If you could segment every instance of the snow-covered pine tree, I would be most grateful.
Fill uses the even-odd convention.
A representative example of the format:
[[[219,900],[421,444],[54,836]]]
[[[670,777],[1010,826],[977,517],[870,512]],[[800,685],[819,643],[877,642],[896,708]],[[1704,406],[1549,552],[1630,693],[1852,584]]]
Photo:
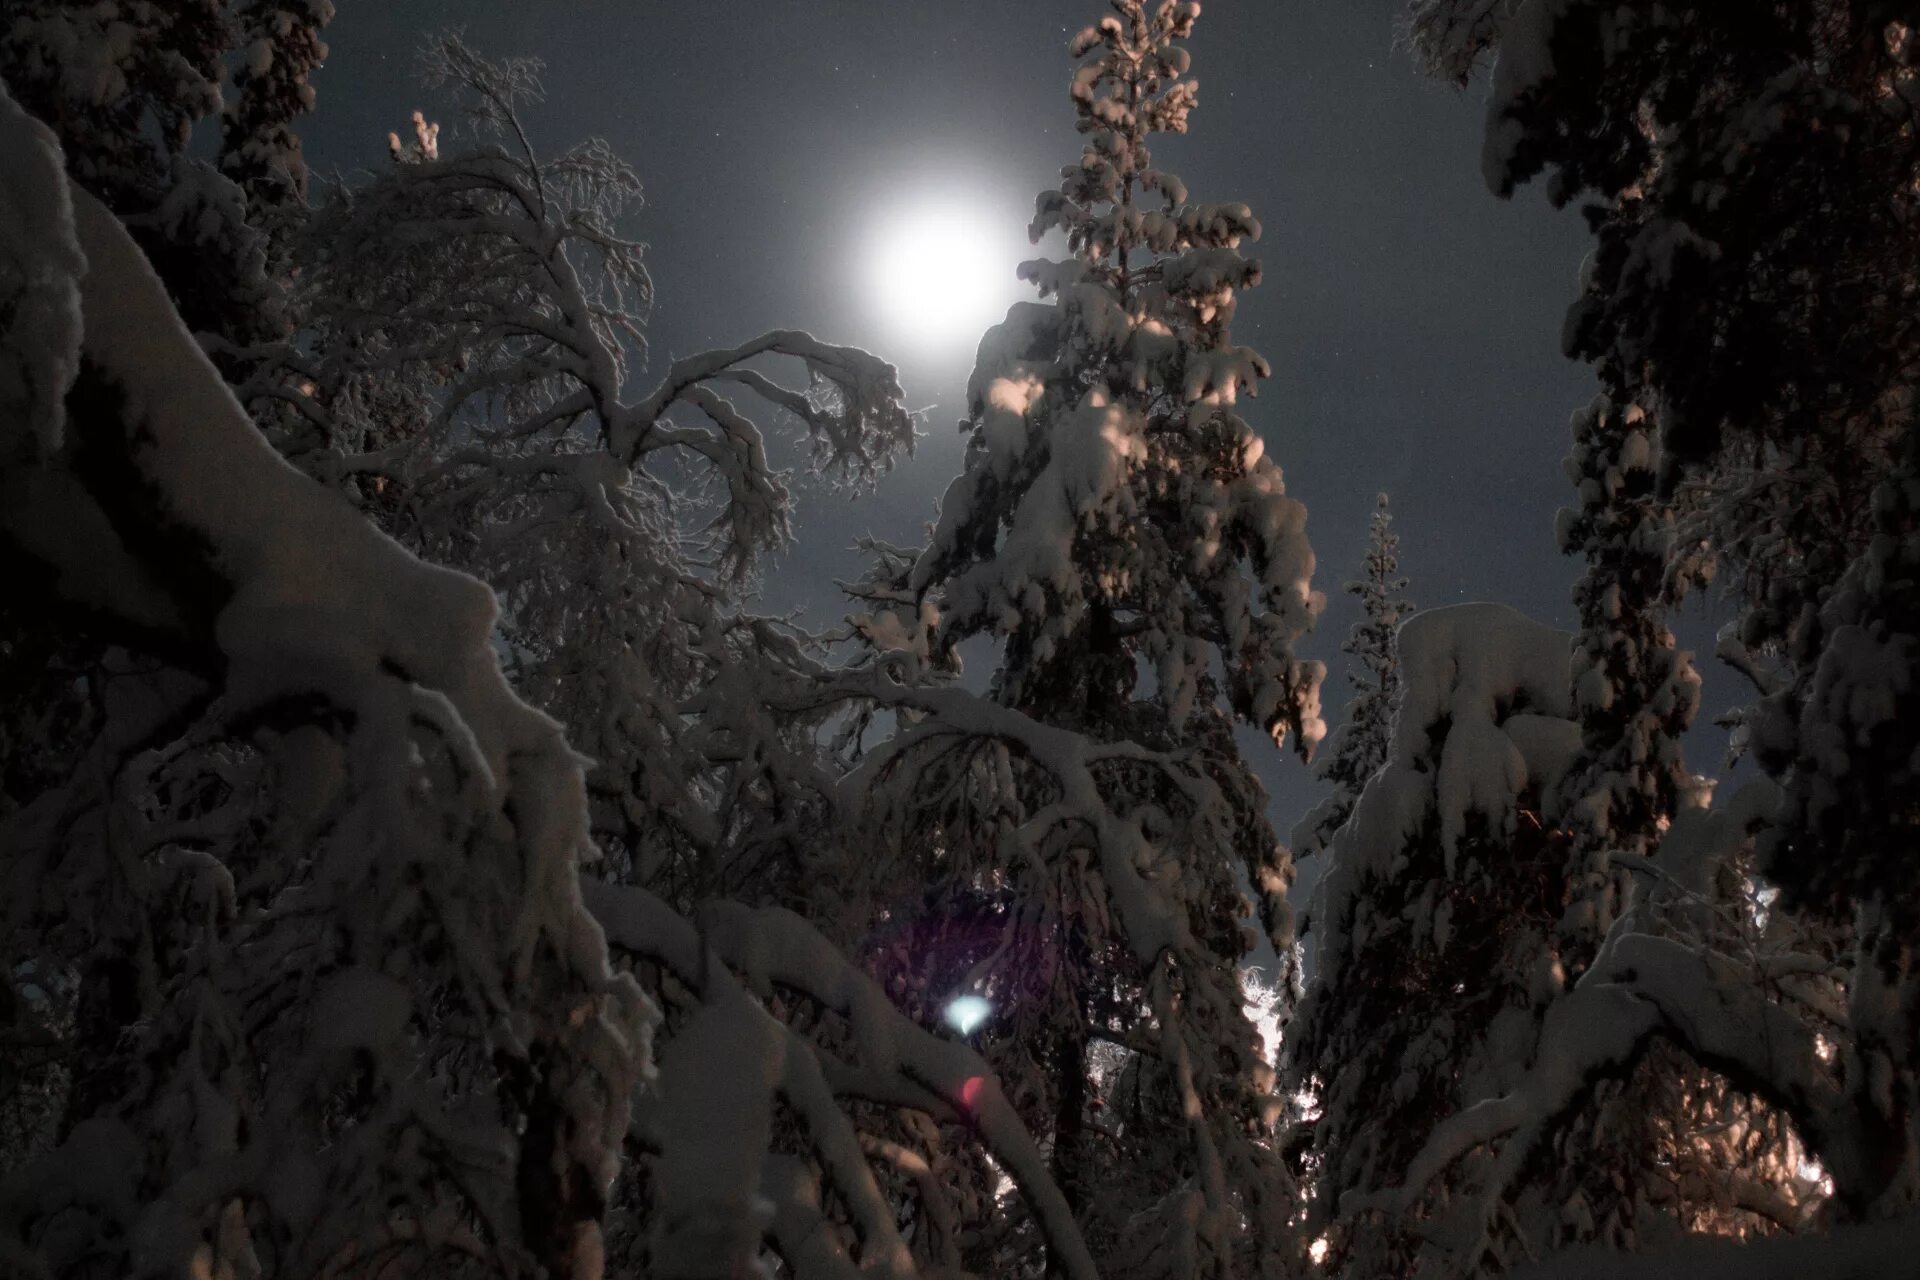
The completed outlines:
[[[1087,150],[1039,200],[1031,235],[1064,232],[1072,257],[1021,268],[1050,304],[1021,304],[985,340],[970,384],[969,467],[947,490],[932,542],[913,573],[916,589],[941,588],[946,635],[999,634],[1008,648],[994,681],[1002,701],[1088,720],[1136,687],[1136,659],[1150,663],[1168,719],[1177,727],[1224,701],[1234,714],[1280,740],[1291,731],[1304,755],[1320,738],[1317,665],[1295,660],[1291,647],[1317,614],[1302,505],[1286,497],[1279,470],[1233,405],[1269,371],[1260,355],[1230,341],[1236,291],[1259,283],[1260,266],[1237,251],[1260,227],[1244,204],[1191,204],[1178,177],[1153,167],[1151,135],[1183,132],[1198,96],[1180,40],[1198,18],[1197,4],[1124,2],[1071,46],[1082,62],[1071,88]],[[1217,656],[1225,685],[1208,668]]]
[[[1314,952],[1316,980],[1290,1043],[1295,1082],[1317,1092],[1321,1106],[1307,1148],[1329,1268],[1356,1277],[1428,1267],[1436,1274],[1485,1275],[1574,1241],[1656,1239],[1655,1216],[1670,1230],[1752,1228],[1759,1169],[1793,1178],[1777,1118],[1674,1053],[1656,1053],[1626,1087],[1607,1086],[1595,1109],[1566,1117],[1548,1156],[1505,1175],[1498,1191],[1476,1198],[1486,1171],[1463,1166],[1436,1200],[1339,1215],[1341,1196],[1363,1205],[1375,1177],[1394,1181],[1440,1118],[1473,1107],[1532,1055],[1541,1015],[1588,963],[1629,889],[1616,856],[1648,853],[1667,826],[1687,783],[1677,746],[1697,700],[1697,683],[1659,615],[1671,541],[1671,515],[1654,499],[1651,445],[1637,414],[1610,414],[1605,402],[1575,418],[1575,451],[1567,466],[1583,505],[1561,518],[1562,547],[1586,557],[1569,686],[1544,699],[1512,663],[1535,645],[1517,619],[1448,611],[1410,625],[1421,685],[1380,792],[1337,844],[1325,899],[1315,910],[1325,930]],[[1455,677],[1445,645],[1476,647],[1477,678]],[[1448,1195],[1474,1207],[1437,1225]],[[1792,1218],[1792,1195],[1774,1195],[1775,1213]],[[1747,1178],[1746,1201],[1718,1189]],[[1470,703],[1492,683],[1492,711]],[[1430,686],[1436,678],[1458,682],[1443,698]],[[1443,828],[1452,820],[1461,833],[1450,851]]]
[[[1382,492],[1369,525],[1369,542],[1361,577],[1346,583],[1346,591],[1360,599],[1362,613],[1341,648],[1355,660],[1347,675],[1355,694],[1342,725],[1333,733],[1315,770],[1317,777],[1334,788],[1293,830],[1290,839],[1296,859],[1322,852],[1347,819],[1369,779],[1386,763],[1399,684],[1397,630],[1414,605],[1399,594],[1409,583],[1398,570],[1399,537],[1393,531],[1388,495]]]
[[[0,69],[15,99],[62,137],[75,179],[120,212],[150,213],[168,193],[175,164],[187,156],[197,124],[220,110],[226,57],[233,45],[226,0],[186,0],[168,6],[113,0],[84,5],[58,0],[23,0],[9,9],[7,26],[0,33]]]
[[[1862,279],[1902,279],[1915,144],[1907,135],[1906,105],[1914,90],[1914,40],[1896,5],[1813,3],[1769,14],[1750,27],[1709,4],[1660,5],[1647,0],[1488,4],[1480,0],[1413,0],[1414,49],[1432,70],[1459,79],[1497,48],[1482,161],[1486,182],[1502,196],[1542,174],[1556,203],[1583,200],[1597,242],[1563,334],[1568,353],[1615,372],[1604,389],[1615,404],[1656,414],[1663,495],[1676,501],[1683,539],[1708,543],[1731,574],[1745,610],[1739,640],[1754,652],[1773,646],[1804,668],[1819,637],[1793,635],[1871,536],[1870,491],[1900,451],[1902,413],[1887,397],[1909,375],[1899,290],[1862,292]]]
[[[1267,1134],[1277,1108],[1242,988],[1241,874],[1253,881],[1280,954],[1290,952],[1289,865],[1264,816],[1265,799],[1232,734],[1237,723],[1309,748],[1319,739],[1318,668],[1292,652],[1319,609],[1302,509],[1236,405],[1268,368],[1229,334],[1237,291],[1258,282],[1259,266],[1237,251],[1260,230],[1246,206],[1196,204],[1148,150],[1153,135],[1184,132],[1196,99],[1185,48],[1198,5],[1114,0],[1113,14],[1074,38],[1072,96],[1086,148],[1059,188],[1040,195],[1031,234],[1063,233],[1070,257],[1023,266],[1045,301],[1018,305],[984,338],[969,386],[968,454],[886,631],[910,636],[922,605],[938,610],[934,652],[988,634],[1002,644],[987,701],[942,688],[859,771],[874,832],[848,880],[878,905],[873,927],[885,937],[944,939],[941,946],[896,946],[878,961],[892,992],[928,1020],[957,994],[986,996],[995,1012],[977,1033],[1030,1122],[1050,1136],[1056,1172],[1110,1276],[1276,1275],[1287,1269],[1291,1186]]]
[[[1895,4],[1809,4],[1737,13],[1712,5],[1599,0],[1493,6],[1473,0],[1417,0],[1411,17],[1417,46],[1438,70],[1462,78],[1488,50],[1497,50],[1483,167],[1497,193],[1549,172],[1549,196],[1564,203],[1588,193],[1597,246],[1566,330],[1568,350],[1622,376],[1606,388],[1615,405],[1656,407],[1662,490],[1676,505],[1685,560],[1669,569],[1680,580],[1716,566],[1732,581],[1743,615],[1721,649],[1758,683],[1763,700],[1748,722],[1759,762],[1785,785],[1783,806],[1741,797],[1722,815],[1681,814],[1660,855],[1671,863],[1679,825],[1762,821],[1763,873],[1784,892],[1766,916],[1774,922],[1810,908],[1853,937],[1850,956],[1831,964],[1823,926],[1757,950],[1738,930],[1663,937],[1650,909],[1617,920],[1582,984],[1547,1013],[1543,1067],[1502,1102],[1512,1120],[1466,1141],[1463,1120],[1419,1164],[1421,1178],[1478,1142],[1524,1147],[1662,1036],[1786,1114],[1832,1178],[1837,1219],[1901,1213],[1920,1195],[1920,1142],[1913,1053],[1915,989],[1910,903],[1919,898],[1910,869],[1885,865],[1879,851],[1911,843],[1916,821],[1903,754],[1899,700],[1913,687],[1920,644],[1904,611],[1910,444],[1915,428],[1916,335],[1906,318],[1920,272],[1913,235],[1920,144],[1911,123],[1920,84],[1911,15]],[[1607,1015],[1616,1034],[1580,1045],[1571,1026]],[[1737,859],[1742,841],[1722,837],[1695,845]],[[1764,1046],[1745,1037],[1741,1027],[1767,1027]]]

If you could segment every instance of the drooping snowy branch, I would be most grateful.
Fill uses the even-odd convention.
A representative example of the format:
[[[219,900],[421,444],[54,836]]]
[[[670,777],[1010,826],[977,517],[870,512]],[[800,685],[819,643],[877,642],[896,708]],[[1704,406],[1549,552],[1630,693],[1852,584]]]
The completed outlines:
[[[1443,1120],[1407,1167],[1401,1189],[1357,1195],[1343,1209],[1408,1213],[1447,1171],[1476,1151],[1491,1149],[1496,1155],[1469,1178],[1474,1190],[1451,1208],[1456,1232],[1493,1231],[1497,1201],[1564,1119],[1611,1079],[1623,1078],[1660,1038],[1790,1118],[1810,1158],[1818,1158],[1842,1198],[1875,1177],[1865,1167],[1875,1139],[1845,1098],[1835,1054],[1841,1010],[1832,982],[1840,971],[1830,958],[1786,944],[1755,951],[1745,921],[1719,921],[1706,883],[1750,834],[1754,823],[1773,803],[1772,788],[1756,783],[1725,809],[1684,809],[1666,838],[1660,861],[1639,864],[1651,878],[1639,903],[1615,923],[1590,968],[1573,988],[1547,1006],[1533,1059],[1509,1089]]]
[[[758,874],[801,875],[804,833],[830,781],[810,743],[815,719],[775,720],[762,713],[762,689],[811,678],[821,659],[816,637],[743,610],[736,586],[790,532],[791,484],[762,428],[767,416],[798,424],[807,466],[859,484],[873,480],[912,439],[893,369],[875,356],[786,329],[674,361],[644,396],[636,389],[650,289],[642,247],[624,228],[641,194],[634,171],[597,139],[550,156],[536,149],[519,114],[541,91],[537,61],[485,59],[455,36],[428,43],[425,68],[466,113],[465,137],[416,119],[416,139],[381,176],[333,190],[309,229],[302,299],[311,332],[299,343],[232,355],[260,368],[242,389],[288,456],[348,493],[409,547],[478,575],[499,593],[506,664],[522,691],[565,724],[572,742],[596,762],[589,779],[595,833],[616,866],[688,904],[709,894],[735,892]]]
[[[676,1088],[670,1075],[660,1090],[660,1105],[668,1120],[661,1176],[688,1187],[682,1194],[708,1198],[688,1210],[694,1229],[739,1231],[746,1225],[715,1192],[716,1179],[689,1175],[675,1161],[758,1159],[752,1142],[715,1142],[717,1128],[764,1109],[775,1092],[802,1111],[828,1178],[853,1207],[865,1238],[860,1265],[890,1274],[912,1274],[905,1247],[893,1233],[890,1208],[878,1198],[861,1146],[849,1143],[837,1105],[812,1091],[920,1110],[975,1131],[1028,1199],[1064,1275],[1091,1278],[1095,1273],[1079,1231],[1040,1154],[986,1063],[965,1045],[939,1038],[901,1014],[878,985],[801,918],[787,911],[715,902],[691,924],[642,888],[589,882],[583,892],[615,948],[663,966],[702,998],[709,1035],[727,1038],[700,1056],[685,1048],[693,1063],[731,1062],[737,1074]],[[844,1060],[792,1033],[748,997],[748,990],[765,1000],[797,996],[847,1021],[854,1060]],[[760,1166],[736,1165],[733,1194],[756,1194]],[[736,1238],[733,1246],[749,1261],[758,1242]],[[704,1110],[685,1094],[690,1085],[711,1103]],[[662,1229],[676,1229],[670,1214]],[[697,1247],[682,1240],[673,1249]]]
[[[469,487],[493,468],[530,456],[571,455],[606,452],[617,463],[565,478],[577,509],[595,505],[594,490],[611,485],[654,507],[667,507],[656,470],[673,457],[717,497],[706,528],[677,528],[669,510],[654,516],[738,573],[788,536],[790,494],[768,456],[761,429],[724,391],[743,393],[802,425],[813,468],[870,481],[913,437],[892,367],[862,351],[777,329],[738,346],[677,359],[652,392],[634,400],[627,386],[643,353],[643,314],[653,295],[640,244],[621,232],[622,219],[641,201],[638,177],[604,142],[594,139],[547,158],[535,151],[518,116],[521,105],[542,95],[537,61],[491,62],[450,34],[428,44],[425,57],[431,75],[455,89],[477,132],[458,146],[438,136],[370,183],[335,191],[315,236],[322,260],[314,285],[328,326],[335,381],[352,383],[404,374],[444,383],[421,444],[434,455],[448,431],[470,427],[488,448],[463,451],[448,470]],[[807,380],[796,388],[754,362],[758,356],[797,362]]]
[[[1761,929],[1752,898],[1727,892],[1751,857],[1750,826],[1768,807],[1763,788],[1729,811],[1707,811],[1697,789],[1651,859],[1613,849],[1615,870],[1642,879],[1622,899],[1635,904],[1604,943],[1568,921],[1591,893],[1560,799],[1583,753],[1566,636],[1484,604],[1418,614],[1400,632],[1405,695],[1390,759],[1335,838],[1326,875],[1309,908],[1312,982],[1287,1040],[1289,1085],[1315,1093],[1319,1112],[1305,1133],[1325,1264],[1341,1275],[1423,1267],[1451,1276],[1504,1270],[1573,1240],[1629,1245],[1666,1229],[1739,1232],[1795,1226],[1817,1193],[1798,1175],[1796,1156],[1817,1143],[1785,1093],[1760,1081],[1765,1045],[1793,1046],[1821,1079],[1818,1049],[1834,1035],[1834,962],[1780,921]],[[1658,967],[1664,979],[1629,990],[1606,979]],[[1692,1038],[1670,1033],[1676,1019],[1692,1019]]]
[[[64,218],[73,253],[45,265],[71,271],[76,310],[59,326],[79,347],[38,368],[69,370],[65,435],[7,442],[6,483],[33,500],[6,506],[5,536],[50,571],[51,605],[80,608],[112,640],[181,665],[171,678],[137,677],[109,696],[110,730],[91,766],[7,819],[10,942],[59,949],[86,976],[128,968],[135,1008],[73,1084],[63,1144],[3,1194],[8,1246],[63,1273],[77,1244],[179,1271],[270,1264],[303,1274],[379,1249],[477,1252],[506,1274],[586,1275],[631,1089],[646,1063],[647,1000],[607,968],[599,933],[578,899],[574,868],[587,845],[580,768],[553,723],[514,698],[488,645],[494,604],[480,583],[418,562],[272,454],[188,333],[158,279],[113,214],[63,180],[48,135],[0,100],[6,154],[33,160],[30,216],[0,225],[0,259],[15,261]],[[93,533],[91,542],[46,537],[49,518]],[[73,467],[78,450],[117,459],[106,473]],[[88,561],[103,549],[121,566],[100,576]]]

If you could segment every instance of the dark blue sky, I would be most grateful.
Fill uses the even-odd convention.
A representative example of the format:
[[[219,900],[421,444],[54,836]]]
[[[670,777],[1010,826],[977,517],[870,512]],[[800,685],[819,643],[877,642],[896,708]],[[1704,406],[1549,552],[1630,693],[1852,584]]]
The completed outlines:
[[[1067,36],[1106,11],[1098,0],[579,0],[569,3],[398,0],[340,6],[307,147],[317,167],[375,167],[384,161],[384,134],[433,101],[416,87],[411,54],[422,32],[459,24],[483,52],[543,57],[549,101],[530,116],[536,142],[551,148],[593,133],[606,137],[640,170],[649,201],[631,229],[653,247],[653,363],[780,325],[867,346],[901,365],[909,404],[933,407],[917,458],[857,503],[818,494],[800,511],[797,549],[767,576],[767,605],[831,607],[829,578],[851,568],[843,549],[858,531],[914,542],[961,457],[957,420],[972,341],[938,352],[886,330],[866,270],[876,229],[929,200],[962,204],[1018,236],[1034,196],[1080,151],[1067,96]],[[1422,81],[1393,42],[1399,0],[1209,0],[1192,47],[1201,100],[1190,137],[1164,140],[1155,153],[1202,200],[1245,200],[1263,222],[1264,286],[1243,298],[1234,335],[1267,355],[1275,376],[1247,412],[1306,504],[1329,608],[1306,652],[1330,663],[1329,712],[1345,705],[1340,644],[1353,617],[1339,584],[1357,569],[1376,492],[1392,493],[1411,595],[1423,606],[1494,598],[1566,627],[1574,567],[1553,548],[1552,515],[1569,494],[1560,470],[1570,412],[1593,394],[1592,377],[1560,356],[1557,336],[1587,242],[1580,220],[1528,191],[1509,204],[1488,196],[1478,176],[1481,96]],[[1251,739],[1282,833],[1318,792],[1308,776]]]

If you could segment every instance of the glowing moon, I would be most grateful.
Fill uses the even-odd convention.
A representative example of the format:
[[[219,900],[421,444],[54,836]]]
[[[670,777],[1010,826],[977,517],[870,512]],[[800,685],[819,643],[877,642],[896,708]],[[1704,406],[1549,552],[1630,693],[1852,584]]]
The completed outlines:
[[[874,232],[869,266],[871,295],[889,339],[910,341],[924,347],[957,348],[970,354],[984,330],[1004,318],[1008,304],[1033,293],[1016,279],[1016,266],[1026,255],[1020,222],[1002,212],[947,201],[894,212]]]

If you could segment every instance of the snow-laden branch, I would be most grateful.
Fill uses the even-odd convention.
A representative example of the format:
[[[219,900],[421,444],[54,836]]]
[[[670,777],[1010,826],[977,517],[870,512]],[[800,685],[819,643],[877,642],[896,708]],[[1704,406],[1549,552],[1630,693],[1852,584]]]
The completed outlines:
[[[798,875],[800,836],[828,787],[808,744],[814,721],[769,715],[751,699],[759,683],[780,681],[817,642],[741,612],[737,584],[790,535],[794,490],[775,427],[793,428],[800,467],[859,484],[875,479],[913,439],[893,368],[873,355],[786,329],[672,362],[651,388],[639,378],[650,289],[642,245],[621,233],[641,194],[634,172],[598,140],[547,155],[530,144],[514,113],[539,88],[535,63],[487,62],[453,36],[429,44],[429,68],[475,110],[479,136],[457,143],[419,122],[418,143],[375,179],[334,190],[314,218],[302,299],[309,305],[311,361],[284,360],[282,386],[252,378],[248,392],[306,470],[337,483],[413,549],[484,579],[501,597],[501,642],[518,689],[565,724],[574,747],[590,758],[594,832],[614,863],[682,905],[737,889],[753,869]]]
[[[842,1130],[818,1089],[824,1084],[840,1095],[918,1108],[971,1127],[1026,1197],[1066,1275],[1089,1280],[1096,1274],[1071,1212],[1047,1171],[1045,1159],[1009,1105],[988,1065],[967,1046],[935,1036],[897,1011],[877,984],[800,917],[784,910],[715,902],[702,911],[697,928],[644,889],[587,880],[582,894],[615,948],[661,965],[706,1000],[696,1018],[733,1027],[726,1060],[761,1063],[764,1077],[709,1080],[697,1087],[719,1107],[753,1107],[777,1089],[806,1119],[829,1177],[853,1206],[868,1247],[863,1263],[893,1270],[906,1266],[904,1249],[879,1215],[888,1211],[873,1189],[864,1153],[833,1138]],[[847,1020],[864,1069],[849,1069],[789,1031],[746,997],[739,984],[770,997],[777,989],[795,992]],[[761,1170],[757,1160],[710,1184],[754,1187]],[[726,1157],[697,1124],[687,1136],[687,1146]],[[696,1103],[666,1091],[661,1104],[670,1112]],[[676,1152],[669,1150],[665,1176],[673,1176]]]
[[[30,358],[45,388],[71,380],[63,435],[41,419],[35,446],[9,438],[0,465],[6,488],[59,500],[5,507],[0,531],[50,570],[55,604],[84,606],[100,635],[163,652],[204,674],[219,689],[183,753],[134,751],[129,779],[200,759],[231,788],[258,776],[261,825],[250,829],[219,817],[146,827],[137,807],[165,804],[168,790],[140,787],[101,798],[102,818],[44,829],[71,862],[104,857],[113,914],[86,922],[108,953],[122,938],[148,936],[142,1016],[110,1051],[169,1067],[116,1078],[125,1061],[86,1062],[87,1070],[130,1087],[99,1091],[58,1152],[5,1190],[0,1227],[27,1247],[69,1248],[79,1213],[85,1240],[138,1250],[142,1266],[225,1272],[271,1237],[282,1263],[303,1274],[408,1230],[421,1248],[456,1247],[449,1210],[503,1274],[579,1275],[598,1230],[594,1205],[617,1154],[652,1012],[637,988],[608,969],[601,935],[579,900],[574,869],[588,841],[580,765],[551,721],[514,697],[490,648],[495,602],[480,582],[418,561],[273,453],[183,325],[156,275],[112,214],[62,179],[51,140],[0,96],[0,153],[35,160],[0,223],[0,262],[19,263],[40,229],[66,224],[72,252],[35,268],[70,272],[72,306],[46,331],[75,346]],[[99,530],[96,543],[50,539],[25,523],[53,514]],[[489,1039],[497,1055],[475,1064],[442,1036]],[[102,581],[87,557],[104,546],[125,569]],[[352,1096],[354,1109],[326,1115],[307,1102]],[[419,1072],[421,1051],[448,1053],[430,1080]],[[128,833],[157,848],[153,862],[118,842]],[[31,886],[35,903],[59,902],[58,883]],[[54,875],[75,869],[34,849]],[[110,467],[74,468],[79,450]],[[200,905],[180,914],[171,893]]]
[[[1770,786],[1755,783],[1722,809],[1691,808],[1679,814],[1665,840],[1663,878],[1646,887],[1642,901],[1615,921],[1591,966],[1576,984],[1546,1007],[1532,1060],[1513,1088],[1442,1120],[1406,1169],[1403,1184],[1393,1190],[1349,1193],[1340,1206],[1342,1213],[1376,1210],[1396,1215],[1411,1212],[1454,1165],[1474,1150],[1493,1147],[1497,1154],[1453,1211],[1475,1231],[1486,1230],[1509,1183],[1566,1116],[1590,1097],[1599,1082],[1624,1076],[1657,1037],[1673,1042],[1692,1059],[1784,1113],[1833,1179],[1838,1195],[1852,1200],[1873,1184],[1871,1140],[1839,1079],[1827,1023],[1809,1021],[1779,989],[1796,974],[1826,974],[1832,966],[1817,956],[1729,951],[1717,946],[1709,926],[1694,925],[1676,936],[1661,917],[1695,911],[1684,881],[1716,866],[1748,839],[1749,827],[1777,793]]]
[[[897,763],[916,754],[927,742],[947,738],[971,741],[998,740],[1014,744],[1060,788],[1057,801],[1032,813],[1021,831],[1023,840],[1036,845],[1058,828],[1088,834],[1124,919],[1128,943],[1142,965],[1151,968],[1165,952],[1192,945],[1181,905],[1166,898],[1142,872],[1154,862],[1154,850],[1138,818],[1116,815],[1101,789],[1094,767],[1107,762],[1125,762],[1154,767],[1200,811],[1211,811],[1220,801],[1214,782],[1173,755],[1151,751],[1131,742],[1099,743],[958,688],[912,686],[850,674],[838,682],[838,692],[895,711],[913,711],[928,717],[888,741],[843,782],[840,792],[852,802],[871,793]]]
[[[603,448],[649,490],[648,471],[673,454],[688,465],[695,495],[710,483],[724,498],[708,525],[675,532],[705,543],[731,572],[739,572],[788,537],[791,497],[785,477],[768,458],[760,426],[746,409],[718,395],[725,383],[799,423],[810,469],[864,484],[913,443],[894,368],[868,353],[789,330],[772,330],[744,344],[677,359],[650,395],[630,399],[628,382],[644,351],[643,326],[651,291],[642,245],[616,230],[640,195],[638,178],[603,142],[591,141],[546,159],[535,152],[521,128],[515,105],[538,93],[537,63],[489,63],[452,35],[429,43],[429,66],[468,100],[483,131],[479,142],[455,153],[435,143],[362,186],[338,188],[317,216],[312,236],[319,260],[305,288],[319,319],[323,371],[317,395],[348,408],[354,389],[396,377],[438,389],[422,443],[430,456],[445,435],[480,434],[496,456],[505,449],[570,452]],[[796,388],[751,361],[796,361],[806,381]]]
[[[636,463],[649,446],[650,436],[674,404],[685,400],[705,383],[724,380],[742,385],[804,422],[818,464],[866,478],[885,466],[893,449],[910,445],[912,436],[893,368],[865,351],[822,342],[802,331],[774,330],[731,348],[712,350],[676,360],[648,397],[611,415],[606,439],[614,455]],[[766,354],[801,360],[809,375],[829,394],[811,395],[782,386],[745,363]]]
[[[1141,1006],[1153,1015],[1132,1042],[1166,1089],[1168,1154],[1178,1165],[1177,1179],[1133,1217],[1128,1232],[1161,1233],[1175,1256],[1191,1256],[1202,1270],[1230,1267],[1246,1231],[1271,1240],[1283,1236],[1292,1184],[1261,1138],[1276,1111],[1271,1074],[1257,1058],[1238,973],[1213,959],[1220,913],[1244,910],[1225,858],[1196,875],[1184,868],[1187,848],[1235,849],[1246,859],[1283,955],[1291,945],[1291,917],[1284,906],[1285,871],[1240,823],[1252,799],[1230,787],[1234,779],[1200,743],[1155,750],[1127,737],[1103,742],[958,687],[895,679],[925,672],[913,651],[883,646],[872,665],[822,674],[814,693],[890,712],[899,724],[894,734],[863,758],[835,792],[844,823],[882,839],[946,849],[941,875],[1035,880],[1031,893],[1060,893],[1065,903],[1030,908],[1002,932],[998,947],[975,958],[970,973],[940,978],[960,990],[1004,988],[1010,1017],[1029,1027],[1050,1006],[1023,995],[1011,952],[1024,930],[1045,929],[1050,909],[1101,922],[1101,962],[1139,976]],[[992,816],[992,834],[978,838],[943,816],[947,804],[977,806]],[[1056,941],[1040,962],[1059,964]],[[1085,875],[1091,887],[1076,889],[1069,875]],[[962,839],[985,846],[960,854]]]

